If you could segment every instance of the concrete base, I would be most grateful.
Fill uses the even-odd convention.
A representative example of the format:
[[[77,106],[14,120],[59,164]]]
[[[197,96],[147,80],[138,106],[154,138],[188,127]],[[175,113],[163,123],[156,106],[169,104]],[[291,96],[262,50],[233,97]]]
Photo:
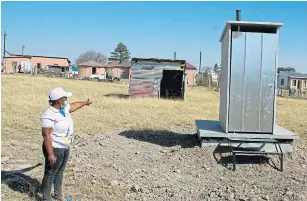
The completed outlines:
[[[251,139],[263,139],[265,143],[265,139],[273,139],[278,140],[284,153],[288,153],[293,151],[293,141],[299,139],[298,135],[295,134],[275,124],[274,134],[248,133],[225,133],[219,125],[219,121],[205,120],[196,120],[196,124],[198,136],[201,142],[201,147],[216,146],[218,145],[223,146],[228,146],[228,139],[242,138]],[[256,143],[232,143],[232,145],[237,147],[239,146],[243,148],[252,148],[259,151],[274,152],[277,150],[273,144]]]

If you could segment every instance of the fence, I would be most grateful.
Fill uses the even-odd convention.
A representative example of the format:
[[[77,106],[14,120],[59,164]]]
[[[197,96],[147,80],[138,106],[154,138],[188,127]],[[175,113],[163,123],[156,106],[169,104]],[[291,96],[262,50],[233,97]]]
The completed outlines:
[[[212,77],[210,73],[201,73],[203,74],[199,74],[196,79],[196,85],[198,86],[202,86],[211,88],[217,91],[219,90],[219,79],[218,79],[215,81],[212,80]]]
[[[307,87],[300,89],[293,89],[295,88],[289,89],[279,88],[277,91],[277,95],[281,97],[298,98],[307,99]]]

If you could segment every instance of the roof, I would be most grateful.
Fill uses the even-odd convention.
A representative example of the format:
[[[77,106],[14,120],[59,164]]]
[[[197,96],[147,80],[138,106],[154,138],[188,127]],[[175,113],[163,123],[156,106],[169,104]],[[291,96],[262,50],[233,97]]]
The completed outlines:
[[[165,59],[149,58],[132,58],[132,61],[137,63],[138,60],[143,61],[151,61],[160,62],[158,63],[163,62],[177,62],[182,64],[186,64],[186,61],[184,60],[179,60]]]
[[[102,66],[104,67],[113,67],[117,64],[119,63],[117,61],[113,61],[105,65]]]
[[[122,67],[127,68],[131,67],[131,61],[128,61],[120,63],[114,65],[114,67]]]
[[[279,71],[285,73],[287,75],[291,78],[307,78],[307,74],[302,74],[297,72],[283,71]]]
[[[48,67],[61,68],[69,68],[69,66],[65,66],[53,65],[47,65]]]
[[[131,67],[131,61],[127,61],[125,62],[119,63],[115,61],[114,61],[110,62],[110,63],[103,66],[103,67],[110,68],[127,68]]]
[[[224,29],[220,38],[220,42],[222,42],[223,39],[226,32],[232,25],[243,26],[247,26],[257,28],[276,28],[277,30],[284,25],[281,23],[263,22],[259,22],[241,21],[227,21],[226,25],[225,25]]]
[[[69,64],[70,63],[71,63],[69,59],[65,57],[61,57],[47,56],[30,55],[25,55],[15,54],[9,54],[12,56],[6,57],[3,58],[27,58],[36,57],[47,58],[62,59],[67,59]]]
[[[86,66],[93,67],[103,67],[103,65],[95,61],[91,60],[80,64],[78,64],[78,67]]]
[[[186,69],[193,69],[197,70],[197,68],[191,64],[187,62],[186,65]]]

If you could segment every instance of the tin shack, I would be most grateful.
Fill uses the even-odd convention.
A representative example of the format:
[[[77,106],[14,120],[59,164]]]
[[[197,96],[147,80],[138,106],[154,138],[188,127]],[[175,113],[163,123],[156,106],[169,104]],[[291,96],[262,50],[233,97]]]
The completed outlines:
[[[186,67],[186,61],[184,60],[157,59],[153,58],[148,59],[142,58],[132,58],[131,63],[130,85],[129,88],[129,97],[144,97],[165,98],[180,99],[184,99]]]

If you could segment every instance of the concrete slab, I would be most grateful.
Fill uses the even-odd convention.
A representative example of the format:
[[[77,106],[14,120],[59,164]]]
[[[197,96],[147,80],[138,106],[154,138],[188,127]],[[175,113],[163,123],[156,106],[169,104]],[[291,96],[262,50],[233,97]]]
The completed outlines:
[[[209,120],[196,120],[196,125],[198,133],[199,138],[224,138],[228,139],[235,138],[246,138],[250,139],[254,138],[273,139],[290,140],[294,140],[299,139],[299,136],[294,133],[283,128],[276,124],[275,126],[274,133],[272,134],[264,134],[258,133],[260,134],[250,133],[228,133],[226,134],[222,129],[219,124],[219,121]]]
[[[199,138],[201,142],[201,147],[216,146],[228,146],[228,139],[246,138],[247,140],[250,139],[263,139],[265,142],[253,143],[232,143],[233,147],[252,148],[261,151],[272,152],[276,151],[276,147],[272,144],[266,144],[264,139],[271,139],[280,140],[281,149],[282,149],[284,153],[289,153],[293,151],[293,141],[299,139],[299,136],[292,132],[277,125],[275,125],[275,129],[273,134],[265,134],[243,133],[245,134],[239,133],[230,133],[226,134],[219,125],[219,121],[211,120],[196,120],[197,133]]]

